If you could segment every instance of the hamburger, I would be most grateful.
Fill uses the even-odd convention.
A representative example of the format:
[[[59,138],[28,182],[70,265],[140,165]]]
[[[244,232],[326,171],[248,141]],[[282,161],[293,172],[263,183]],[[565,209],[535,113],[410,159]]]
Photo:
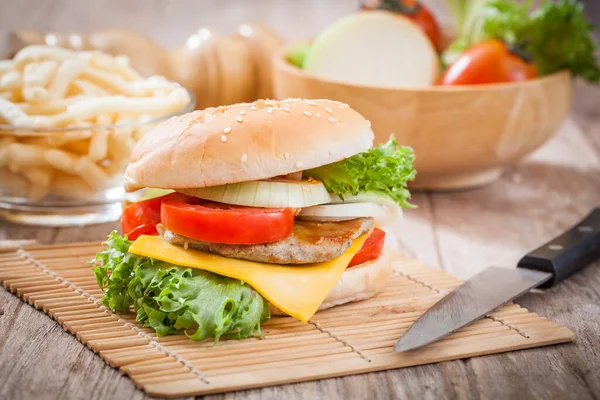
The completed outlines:
[[[156,330],[158,336],[183,331],[194,340],[225,337],[242,338],[261,333],[259,326],[273,315],[289,315],[306,323],[319,310],[369,298],[384,289],[390,274],[390,258],[385,248],[385,227],[401,216],[401,208],[410,206],[407,182],[415,178],[412,149],[398,145],[392,137],[389,142],[373,147],[374,134],[368,121],[347,105],[336,101],[289,99],[282,101],[266,100],[207,109],[172,118],[145,135],[134,148],[125,175],[125,190],[162,189],[161,196],[136,202],[125,207],[121,221],[123,236],[113,231],[96,257],[94,271],[100,286],[104,291],[103,304],[115,311],[135,311],[139,322]]]

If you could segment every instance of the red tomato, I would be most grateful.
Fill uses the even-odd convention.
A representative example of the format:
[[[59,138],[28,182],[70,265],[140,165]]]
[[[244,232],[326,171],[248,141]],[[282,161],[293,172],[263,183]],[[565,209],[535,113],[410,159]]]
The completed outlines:
[[[151,235],[155,236],[159,234],[156,228],[156,224],[145,224],[137,227],[133,229],[127,234],[128,238],[128,239],[133,241],[137,239],[139,236],[144,235]]]
[[[348,268],[365,263],[365,262],[376,259],[381,255],[383,249],[385,237],[385,233],[382,229],[375,228],[371,234],[364,243],[360,250],[353,258],[348,266]]]
[[[124,208],[121,218],[121,227],[122,233],[128,235],[129,240],[135,240],[140,234],[156,235],[158,234],[155,227],[160,221],[160,205],[164,196],[154,198],[133,203]]]
[[[440,85],[458,85],[481,84],[523,81],[537,77],[537,71],[534,64],[525,60],[519,55],[514,52],[502,41],[495,39],[491,39],[479,43],[466,50],[458,59],[449,66],[441,80]]]
[[[376,9],[385,10],[401,14],[415,22],[428,37],[438,52],[442,52],[443,40],[442,35],[437,21],[429,9],[417,0],[368,0],[363,2],[362,9],[369,10]]]
[[[291,235],[294,222],[294,209],[275,209],[237,206],[212,202],[181,194],[175,193],[166,196],[162,202],[161,211],[161,222],[168,229],[183,236],[208,242],[230,244],[255,244],[273,242]]]

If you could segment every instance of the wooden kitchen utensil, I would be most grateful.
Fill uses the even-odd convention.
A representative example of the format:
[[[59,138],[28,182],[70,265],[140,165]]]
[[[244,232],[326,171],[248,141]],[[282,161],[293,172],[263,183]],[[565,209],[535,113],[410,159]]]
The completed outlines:
[[[398,354],[393,352],[394,342],[423,312],[461,282],[440,269],[432,268],[398,253],[394,254],[395,275],[384,292],[369,300],[345,305],[317,313],[309,323],[305,324],[290,317],[274,317],[261,327],[266,339],[222,340],[215,345],[212,341],[194,342],[182,335],[157,338],[153,331],[136,323],[134,314],[114,314],[100,303],[101,293],[88,262],[99,249],[99,243],[79,243],[70,245],[26,246],[17,250],[0,250],[0,283],[33,306],[46,312],[108,363],[130,377],[137,386],[153,396],[178,397],[215,393],[334,377],[477,356],[572,341],[575,333],[515,304],[508,304],[475,323],[434,344],[416,351]]]
[[[278,52],[283,44],[281,37],[275,32],[259,24],[243,24],[238,27],[236,32],[230,35],[222,35],[213,30],[202,28],[188,37],[182,46],[172,49],[165,49],[148,37],[138,32],[130,30],[114,29],[100,31],[87,35],[72,33],[45,33],[28,30],[14,32],[11,38],[11,46],[13,54],[27,45],[38,44],[53,45],[79,50],[98,50],[114,55],[124,54],[130,58],[133,67],[145,75],[161,75],[186,87],[196,95],[196,108],[201,109],[212,106],[255,100],[259,98],[272,98],[271,57]]]

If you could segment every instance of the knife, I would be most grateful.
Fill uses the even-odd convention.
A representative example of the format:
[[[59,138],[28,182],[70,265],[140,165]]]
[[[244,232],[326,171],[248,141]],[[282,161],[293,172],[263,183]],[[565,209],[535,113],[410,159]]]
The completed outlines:
[[[477,274],[440,300],[415,321],[399,339],[394,348],[394,352],[402,352],[418,348],[438,340],[482,317],[494,310],[534,288],[547,288],[556,284],[600,257],[600,208],[595,208],[584,219],[567,231],[554,239],[524,256],[515,269],[490,267]]]

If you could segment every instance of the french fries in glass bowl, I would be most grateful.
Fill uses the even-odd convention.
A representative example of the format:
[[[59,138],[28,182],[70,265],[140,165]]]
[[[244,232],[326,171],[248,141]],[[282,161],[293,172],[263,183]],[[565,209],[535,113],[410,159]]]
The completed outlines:
[[[194,98],[188,90],[159,76],[144,77],[131,68],[127,57],[119,56],[115,57],[99,52],[77,52],[58,47],[30,46],[18,52],[13,59],[0,61],[0,217],[18,223],[53,226],[83,225],[111,221],[119,218],[124,195],[122,178],[133,146],[147,131],[164,120],[194,110]]]

